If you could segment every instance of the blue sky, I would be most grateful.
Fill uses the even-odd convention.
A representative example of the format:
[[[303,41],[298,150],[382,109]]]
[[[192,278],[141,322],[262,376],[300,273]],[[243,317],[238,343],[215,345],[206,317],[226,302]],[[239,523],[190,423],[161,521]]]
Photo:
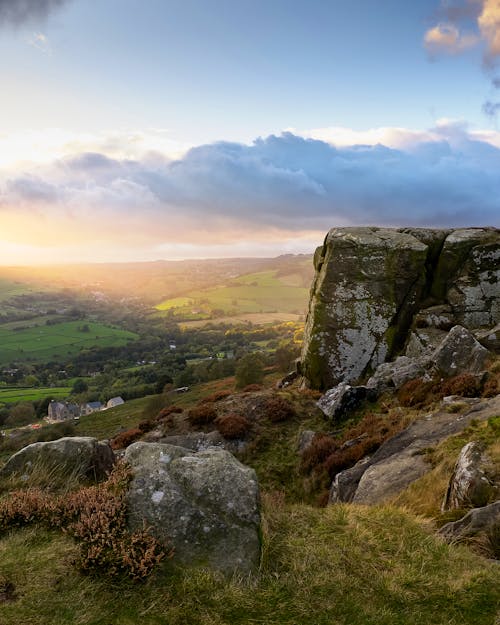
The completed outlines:
[[[353,223],[438,225],[498,224],[499,208],[492,193],[500,197],[500,139],[495,115],[485,115],[484,103],[490,101],[495,112],[496,36],[500,13],[498,0],[363,0],[358,2],[271,0],[0,0],[0,68],[2,79],[0,113],[0,262],[10,262],[16,254],[37,262],[115,258],[119,260],[192,256],[229,256],[312,250],[328,227]],[[40,234],[57,228],[64,232],[65,246],[40,243]],[[27,215],[34,226],[25,228]],[[363,153],[355,144],[369,146]],[[195,228],[204,219],[203,231]]]

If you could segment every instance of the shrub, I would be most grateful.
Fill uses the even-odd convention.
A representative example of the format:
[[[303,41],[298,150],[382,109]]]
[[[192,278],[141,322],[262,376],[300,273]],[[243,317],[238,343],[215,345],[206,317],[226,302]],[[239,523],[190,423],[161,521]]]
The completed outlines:
[[[304,471],[309,472],[315,467],[322,464],[339,446],[339,441],[328,435],[316,435],[311,442],[311,444],[303,451],[301,462],[301,469]]]
[[[243,388],[251,384],[259,384],[263,381],[264,375],[264,360],[262,354],[253,352],[255,353],[248,353],[239,360],[236,366],[235,376],[236,388]]]
[[[480,381],[474,376],[468,373],[464,373],[445,380],[442,384],[440,389],[440,393],[442,396],[457,395],[464,397],[477,397],[480,393]]]
[[[124,449],[132,443],[139,439],[142,436],[143,432],[140,428],[133,428],[120,433],[116,436],[110,441],[110,445],[113,450]]]
[[[248,431],[250,427],[250,421],[245,417],[236,413],[232,413],[227,415],[218,417],[215,422],[217,428],[224,438],[229,439],[235,439],[242,438]]]
[[[84,488],[64,496],[55,496],[39,490],[17,491],[0,501],[0,530],[37,523],[43,524],[50,528],[60,528],[75,539],[79,545],[79,555],[75,563],[84,571],[100,574],[116,575],[124,574],[136,580],[145,578],[162,559],[172,555],[172,549],[164,550],[146,528],[131,533],[127,530],[126,519],[126,488],[131,475],[123,464],[116,467],[105,483]]]
[[[282,397],[275,397],[268,400],[265,406],[265,413],[268,419],[275,423],[284,421],[295,416],[295,411],[291,403]]]
[[[397,397],[401,404],[406,407],[411,407],[420,408],[430,403],[435,400],[435,397],[433,391],[435,387],[435,383],[431,381],[426,381],[422,378],[417,378],[407,382],[401,386],[397,393]]]
[[[137,429],[138,429],[144,434],[152,430],[156,427],[156,425],[155,421],[151,420],[143,420],[138,424]]]
[[[219,401],[228,397],[232,394],[230,391],[224,390],[219,390],[221,391],[217,391],[210,395],[202,399],[200,403],[213,403]]]
[[[205,425],[213,422],[217,418],[217,414],[212,404],[205,403],[200,405],[196,406],[188,411],[188,420],[191,425]]]
[[[262,386],[259,384],[247,384],[242,390],[242,392],[246,393],[247,392],[255,392],[260,391],[262,390]]]
[[[178,406],[170,406],[164,408],[156,415],[155,420],[157,421],[161,421],[166,419],[172,415],[175,414],[179,414],[183,412],[183,408],[182,408]]]
[[[483,388],[482,396],[488,398],[495,397],[500,391],[498,380],[497,378],[490,376],[486,381]]]
[[[302,454],[301,470],[305,472],[327,473],[331,480],[339,472],[353,466],[366,455],[374,452],[386,440],[394,435],[404,427],[404,422],[397,413],[386,415],[371,413],[367,413],[361,421],[344,431],[341,437],[335,438],[328,435],[316,435],[311,444]]]

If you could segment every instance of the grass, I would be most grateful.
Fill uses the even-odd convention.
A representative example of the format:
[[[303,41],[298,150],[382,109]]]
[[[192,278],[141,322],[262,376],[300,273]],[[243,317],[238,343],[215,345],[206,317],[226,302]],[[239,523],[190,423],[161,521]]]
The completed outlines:
[[[490,418],[487,422],[474,422],[461,433],[447,439],[434,448],[426,450],[426,456],[433,466],[431,470],[391,501],[396,505],[404,507],[416,514],[422,515],[434,519],[440,524],[449,520],[449,513],[441,513],[441,506],[452,472],[461,450],[465,445],[473,440],[483,442],[485,446],[485,454],[490,460],[492,467],[500,467],[500,440],[498,428],[500,428],[500,417]]]
[[[203,570],[176,572],[170,565],[142,585],[80,575],[71,564],[77,549],[68,537],[34,528],[9,533],[0,541],[0,577],[13,583],[17,600],[0,605],[0,622],[4,625],[125,625],[139,623],[143,625],[299,625],[493,625],[500,598],[498,567],[462,548],[449,546],[430,534],[429,529],[408,514],[390,507],[370,508],[342,505],[319,509],[303,506],[288,506],[277,496],[264,498],[263,562],[257,579],[226,579]]]
[[[0,403],[13,403],[29,401],[36,401],[48,397],[52,397],[56,399],[60,399],[68,397],[71,391],[71,387],[48,387],[30,388],[8,387],[4,388],[0,386]]]
[[[101,347],[122,346],[138,337],[134,333],[95,322],[70,321],[48,326],[29,327],[16,331],[0,326],[0,364],[4,364],[17,361],[43,361],[55,359],[62,356],[70,356],[83,350],[97,346]],[[89,332],[84,332],[78,329],[84,325],[88,326]]]
[[[278,277],[276,269],[237,277],[231,285],[191,291],[184,297],[166,300],[157,305],[156,309],[160,311],[174,310],[174,314],[178,316],[191,316],[193,307],[200,312],[207,313],[214,309],[222,311],[230,316],[251,313],[273,313],[277,312],[302,314],[306,311],[309,294],[309,289],[285,282],[287,277]]]

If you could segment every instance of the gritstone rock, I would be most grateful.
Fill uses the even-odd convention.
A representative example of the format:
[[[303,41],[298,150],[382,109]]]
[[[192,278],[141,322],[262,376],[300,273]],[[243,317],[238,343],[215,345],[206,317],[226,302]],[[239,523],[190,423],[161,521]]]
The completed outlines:
[[[0,471],[1,477],[13,474],[29,476],[31,472],[42,466],[48,470],[55,469],[65,475],[99,480],[105,478],[114,465],[115,459],[113,452],[108,444],[100,442],[96,439],[91,437],[65,437],[54,441],[33,443],[22,449],[12,456]]]
[[[486,464],[483,452],[483,445],[476,441],[472,441],[465,445],[461,451],[453,472],[441,510],[462,509],[472,507],[480,507],[486,505],[493,493],[494,486],[485,473]]]
[[[141,528],[144,521],[151,526],[151,531],[161,542],[173,544],[175,550],[173,563],[188,566],[205,566],[227,574],[236,572],[246,574],[256,571],[260,560],[260,538],[259,488],[254,470],[243,465],[227,451],[220,449],[210,449],[196,453],[186,449],[166,444],[137,442],[126,449],[125,459],[132,467],[133,477],[128,493],[129,523],[131,528]]]

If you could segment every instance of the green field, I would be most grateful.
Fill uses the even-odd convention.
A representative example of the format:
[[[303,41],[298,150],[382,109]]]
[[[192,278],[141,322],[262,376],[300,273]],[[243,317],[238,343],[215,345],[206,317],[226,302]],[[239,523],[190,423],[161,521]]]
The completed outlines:
[[[0,403],[13,403],[29,401],[37,401],[48,397],[52,397],[55,399],[62,399],[68,397],[71,391],[71,387],[52,387],[30,388],[23,388],[13,387],[1,388],[0,386]]]
[[[298,283],[298,277],[294,275],[282,276],[277,275],[277,269],[260,272],[241,276],[233,280],[230,285],[191,291],[183,297],[166,300],[156,306],[157,311],[168,311],[173,310],[175,315],[184,318],[191,318],[195,315],[203,315],[215,310],[220,311],[224,314],[235,315],[249,313],[292,313],[301,314],[305,313],[310,289],[294,285]]]
[[[74,355],[84,349],[95,347],[114,347],[123,346],[137,338],[136,334],[117,328],[94,322],[71,321],[48,326],[37,326],[15,331],[11,328],[0,326],[0,364],[23,361],[28,362],[40,362],[59,359]],[[87,324],[89,331],[84,333],[78,329]]]
[[[41,292],[47,289],[43,287],[35,287],[31,285],[24,283],[9,280],[4,278],[0,278],[0,302],[8,300],[13,297],[24,294]]]

